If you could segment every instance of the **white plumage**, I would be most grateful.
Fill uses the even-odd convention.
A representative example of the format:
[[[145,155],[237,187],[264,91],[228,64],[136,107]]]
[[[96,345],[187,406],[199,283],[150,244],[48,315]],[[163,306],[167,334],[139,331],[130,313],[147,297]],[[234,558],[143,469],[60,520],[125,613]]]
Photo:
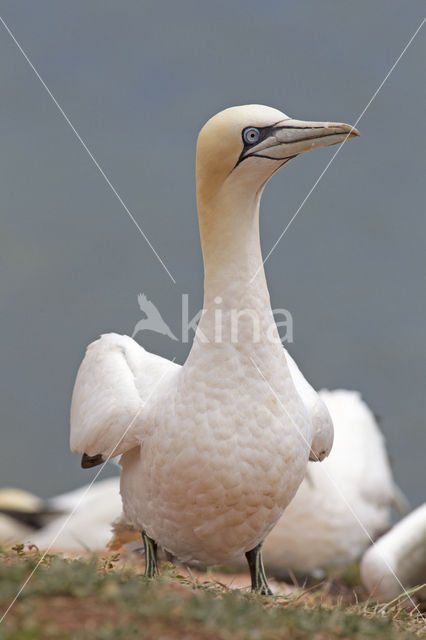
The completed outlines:
[[[334,426],[335,437],[332,451],[327,459],[320,465],[309,464],[307,475],[294,498],[264,544],[264,560],[266,568],[277,574],[286,572],[290,569],[297,572],[312,573],[346,565],[358,559],[370,543],[390,527],[392,505],[398,496],[398,490],[394,484],[383,437],[377,425],[373,414],[358,392],[343,390],[328,391],[322,390],[319,395],[330,413]]]
[[[123,453],[125,447],[131,448],[122,458],[123,471],[121,488],[126,519],[135,529],[144,530],[163,547],[184,561],[218,564],[231,560],[256,545],[276,521],[287,502],[292,498],[304,474],[312,440],[312,427],[304,407],[291,384],[290,373],[279,386],[287,390],[286,414],[268,386],[249,361],[246,368],[238,365],[231,353],[226,357],[226,350],[205,349],[205,364],[197,358],[193,367],[179,367],[146,352],[128,337],[109,334],[91,345],[76,382],[72,414],[74,421],[76,404],[80,409],[92,400],[91,410],[81,414],[87,417],[85,430],[76,430],[77,437],[91,434],[83,446],[74,444],[91,455],[100,452],[99,434],[105,419],[108,429],[102,442],[104,455]],[[99,396],[85,380],[93,380],[92,362],[106,381]],[[124,358],[134,377],[132,386],[123,388]],[[145,382],[149,369],[158,386],[150,399]],[[124,399],[136,399],[135,389],[140,389],[140,405],[130,403],[122,410]],[[113,365],[100,368],[111,352]],[[271,425],[265,435],[258,422]],[[134,447],[139,435],[143,447]],[[114,446],[129,425],[128,433]],[[144,400],[150,411],[142,410]],[[303,439],[297,429],[305,429]],[[210,383],[217,377],[215,388]],[[213,375],[215,366],[221,371]]]
[[[314,395],[289,356],[288,362],[297,388],[309,407],[310,398],[320,413],[327,407],[334,424],[334,446],[329,456],[320,466],[310,462],[307,474],[291,503],[266,539],[263,549],[265,565],[275,575],[285,574],[290,570],[303,573],[315,573],[346,565],[358,559],[371,542],[367,534],[374,540],[390,526],[391,507],[399,498],[399,491],[393,481],[384,440],[373,414],[357,392],[344,390],[322,391]],[[119,479],[114,478],[95,483],[85,499],[78,504],[87,487],[48,500],[52,507],[69,512],[77,505],[77,512],[55,542],[55,548],[70,551],[104,549],[111,536],[109,525],[120,516]],[[41,548],[47,548],[66,519],[62,517],[30,538]],[[134,539],[141,539],[136,532]]]
[[[385,602],[389,601],[400,595],[403,591],[419,585],[424,585],[422,597],[426,598],[426,502],[403,519],[366,551],[361,562],[361,576],[365,586],[373,598]]]
[[[49,504],[54,508],[62,510],[68,513],[29,538],[41,549],[47,548],[55,537],[54,548],[69,551],[89,550],[104,550],[111,537],[111,524],[121,516],[121,501],[119,497],[119,478],[113,478],[95,483],[86,495],[88,485],[49,500]],[[333,431],[325,427],[330,423],[326,407],[314,390],[304,378],[291,356],[286,352],[288,364],[296,387],[305,404],[310,410],[315,429],[315,436],[311,453],[311,459],[321,459],[324,455],[324,451],[331,448]],[[132,342],[124,336],[110,334],[99,341],[99,348],[110,349],[113,338],[126,349],[132,348]],[[66,525],[68,515],[74,508],[76,512]],[[136,345],[134,356],[138,353],[139,345]],[[130,530],[127,535],[132,536]]]
[[[19,521],[12,517],[2,514],[0,514],[0,544],[6,545],[22,541],[33,532],[33,528]]]
[[[141,415],[143,408],[159,381],[163,382],[175,371],[180,369],[179,365],[146,351],[130,337],[112,333],[104,335],[88,347],[77,376],[71,406],[71,449],[75,452],[84,452],[91,456],[102,452],[105,458],[114,457],[140,445],[140,437],[144,432],[145,415]]]
[[[259,201],[265,184],[275,171],[298,153],[339,142],[358,133],[346,124],[309,123],[293,120],[273,108],[252,105],[228,109],[211,119],[200,132],[197,148],[197,196],[205,272],[204,310],[189,357],[182,368],[147,352],[130,338],[110,333],[89,346],[77,377],[73,395],[71,415],[71,448],[75,452],[106,457],[123,453],[121,489],[125,519],[183,561],[216,564],[229,561],[256,547],[272,528],[295,493],[304,476],[309,456],[320,459],[328,454],[332,440],[332,423],[316,397],[305,404],[296,390],[274,321],[263,269],[258,227]],[[235,312],[238,317],[238,337],[236,341],[230,320]],[[256,337],[253,332],[253,313],[258,320]]]
[[[119,515],[121,511],[121,500],[119,492],[119,478],[110,478],[95,483],[91,486],[87,485],[78,489],[55,497],[46,502],[50,506],[64,513],[38,531],[24,534],[27,542],[36,544],[39,549],[45,549],[71,552],[86,551],[100,551],[105,549],[111,537],[111,524]]]

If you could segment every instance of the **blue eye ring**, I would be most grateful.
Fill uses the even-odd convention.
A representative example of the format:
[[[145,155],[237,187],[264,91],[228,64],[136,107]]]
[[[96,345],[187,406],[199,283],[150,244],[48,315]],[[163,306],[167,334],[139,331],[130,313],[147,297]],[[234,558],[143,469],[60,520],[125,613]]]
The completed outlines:
[[[242,133],[243,140],[245,144],[252,145],[256,144],[259,142],[260,138],[260,131],[258,128],[254,127],[249,127],[245,129],[244,129]]]

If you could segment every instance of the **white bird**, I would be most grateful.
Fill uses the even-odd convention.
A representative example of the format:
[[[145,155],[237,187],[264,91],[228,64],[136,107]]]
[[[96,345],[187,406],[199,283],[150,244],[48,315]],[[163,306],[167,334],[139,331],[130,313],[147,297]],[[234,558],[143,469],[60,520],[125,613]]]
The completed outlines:
[[[167,336],[173,340],[177,341],[177,338],[163,319],[160,313],[154,304],[144,294],[140,293],[138,296],[138,303],[141,310],[146,316],[146,317],[137,322],[132,333],[132,339],[141,331],[148,330]]]
[[[71,450],[82,455],[84,468],[121,453],[123,514],[129,524],[142,532],[146,557],[146,576],[156,575],[156,543],[181,560],[211,565],[230,561],[246,553],[254,591],[270,593],[263,570],[260,546],[303,481],[309,457],[320,460],[328,454],[332,443],[332,424],[326,411],[326,425],[318,425],[317,414],[312,415],[312,397],[306,405],[296,390],[273,317],[263,267],[259,237],[259,207],[262,190],[271,176],[293,157],[308,150],[342,142],[359,133],[347,124],[305,122],[292,119],[277,110],[256,104],[229,108],[210,119],[200,132],[197,145],[196,171],[198,211],[205,272],[203,312],[190,353],[183,367],[147,352],[130,338],[109,333],[90,345],[78,372],[71,406]],[[238,320],[238,338],[232,321]]]
[[[328,391],[322,390],[319,395],[330,413],[334,426],[334,439],[333,448],[328,458],[320,465],[310,465],[306,477],[300,486],[294,498],[277,524],[266,539],[263,550],[265,566],[276,575],[286,574],[290,570],[299,573],[321,574],[325,570],[345,566],[358,559],[371,542],[386,531],[390,527],[392,506],[400,500],[400,492],[394,483],[386,451],[385,442],[373,414],[358,392],[343,390]]]
[[[345,566],[357,560],[370,543],[390,527],[392,506],[402,507],[400,490],[394,484],[383,437],[372,413],[358,392],[342,390],[324,391],[310,395],[321,411],[328,409],[334,425],[334,445],[329,457],[320,465],[310,464],[307,475],[290,504],[264,543],[263,554],[266,569],[276,576],[286,576],[290,570],[297,573],[319,575],[328,570]],[[48,548],[55,538],[54,549],[65,551],[103,551],[109,541],[111,549],[119,549],[123,544],[140,539],[138,532],[131,529],[120,519],[121,505],[119,494],[119,478],[109,478],[95,483],[87,492],[88,485],[48,500],[48,506],[68,514],[75,509],[75,513],[67,523],[68,516],[62,516],[39,531],[16,539],[32,541],[41,549]],[[308,405],[307,393],[299,386],[307,384],[289,355],[288,362],[297,389]],[[114,537],[110,542],[110,525],[114,521]]]
[[[26,542],[35,544],[41,551],[46,549],[65,552],[92,551],[100,551],[106,548],[111,536],[111,524],[119,515],[121,511],[121,500],[119,492],[119,478],[109,478],[51,498],[47,501],[48,505],[63,513],[41,529],[23,536]]]
[[[391,601],[410,588],[423,585],[422,597],[426,599],[426,502],[399,522],[387,533],[365,552],[361,562],[361,577],[365,587],[375,599],[385,602]]]

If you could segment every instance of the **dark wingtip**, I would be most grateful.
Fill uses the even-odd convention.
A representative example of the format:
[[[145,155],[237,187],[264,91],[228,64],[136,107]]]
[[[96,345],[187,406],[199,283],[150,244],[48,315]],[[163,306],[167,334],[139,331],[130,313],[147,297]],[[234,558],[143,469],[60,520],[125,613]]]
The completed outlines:
[[[104,459],[102,454],[97,454],[93,456],[89,456],[85,453],[84,453],[81,460],[81,467],[84,469],[92,468],[93,467],[103,463]]]

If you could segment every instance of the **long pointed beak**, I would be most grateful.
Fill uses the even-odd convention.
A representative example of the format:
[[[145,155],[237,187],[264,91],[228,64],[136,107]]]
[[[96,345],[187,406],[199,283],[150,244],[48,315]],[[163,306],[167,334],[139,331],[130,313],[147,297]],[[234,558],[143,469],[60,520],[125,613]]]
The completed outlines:
[[[341,143],[347,140],[360,135],[357,129],[350,125],[344,123],[300,121],[289,118],[278,123],[271,128],[270,134],[257,145],[247,150],[243,157],[254,156],[280,160],[293,157],[310,150]]]

